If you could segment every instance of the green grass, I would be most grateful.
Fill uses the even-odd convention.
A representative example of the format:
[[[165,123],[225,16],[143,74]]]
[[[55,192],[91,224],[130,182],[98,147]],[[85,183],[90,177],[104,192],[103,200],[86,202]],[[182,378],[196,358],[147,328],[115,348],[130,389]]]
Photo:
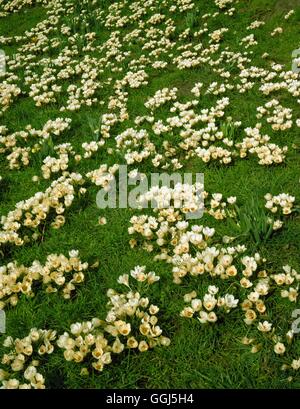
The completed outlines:
[[[130,209],[99,210],[96,206],[97,187],[90,187],[87,201],[84,206],[74,205],[67,213],[65,226],[58,230],[46,229],[43,241],[10,250],[0,262],[4,265],[13,260],[29,265],[36,259],[43,261],[50,252],[67,254],[70,249],[78,249],[82,260],[100,263],[98,268],[88,270],[84,284],[80,285],[71,301],[65,301],[57,294],[46,295],[43,291],[38,291],[33,299],[22,297],[17,306],[7,310],[7,333],[14,337],[24,337],[32,327],[56,329],[59,334],[67,331],[73,322],[88,320],[96,316],[102,317],[106,310],[106,289],[116,287],[117,276],[128,272],[136,265],[146,265],[148,271],[153,270],[162,277],[153,292],[153,301],[160,306],[161,325],[166,335],[172,339],[169,348],[157,348],[144,354],[128,351],[122,354],[100,374],[91,372],[89,377],[80,376],[80,366],[63,360],[61,350],[56,350],[45,363],[43,370],[48,388],[300,388],[299,374],[289,381],[287,373],[280,370],[281,362],[271,349],[253,354],[239,341],[249,330],[241,323],[242,311],[233,311],[224,322],[218,322],[212,327],[203,326],[196,320],[187,320],[178,316],[183,304],[183,295],[190,290],[191,284],[202,293],[210,281],[197,282],[189,279],[181,286],[172,283],[171,267],[167,264],[153,261],[153,256],[140,249],[130,249],[128,229],[130,217],[137,212]],[[256,159],[236,160],[231,166],[205,165],[198,157],[188,161],[182,171],[203,172],[205,176],[205,189],[211,192],[221,192],[226,196],[237,196],[241,209],[246,208],[254,196],[261,199],[268,192],[275,194],[286,192],[300,199],[299,168],[299,151],[292,148],[299,135],[299,128],[275,134],[267,124],[264,129],[279,146],[287,145],[289,149],[285,165],[268,167],[259,166]],[[265,66],[260,54],[268,50],[271,59],[290,69],[292,50],[299,47],[299,26],[300,6],[298,1],[264,0],[239,1],[237,7],[239,13],[232,18],[221,14],[213,20],[207,20],[210,30],[228,26],[231,32],[225,33],[220,51],[227,47],[235,51],[240,51],[239,40],[250,33],[245,28],[255,19],[264,20],[266,25],[254,31],[259,44],[253,48],[253,65]],[[15,101],[0,119],[12,132],[23,129],[29,123],[38,129],[48,120],[57,117],[70,117],[73,121],[70,129],[54,140],[54,144],[71,142],[75,150],[80,150],[81,143],[95,139],[91,129],[98,126],[100,115],[106,112],[105,106],[84,107],[79,112],[60,113],[58,103],[37,109],[29,97],[25,96]],[[205,87],[219,77],[207,66],[183,71],[172,65],[162,72],[149,69],[149,85],[129,92],[128,110],[132,117],[146,113],[143,103],[147,97],[165,86],[178,87],[181,102],[192,99],[190,91],[195,82],[203,82]],[[41,181],[38,185],[31,181],[32,176],[41,175],[40,168],[43,158],[37,156],[27,168],[8,171],[5,155],[0,155],[0,173],[3,177],[0,187],[1,215],[6,215],[18,201],[26,199],[48,187],[49,181]],[[275,271],[287,263],[300,271],[299,251],[300,245],[300,217],[296,215],[286,222],[283,229],[261,244],[258,251],[269,260],[268,268]],[[240,94],[236,91],[227,91],[231,104],[225,113],[242,122],[242,127],[256,125],[256,108],[271,99],[263,96],[256,86],[246,94]],[[0,36],[19,36],[45,18],[45,10],[40,5],[0,19]],[[83,174],[98,167],[102,163],[121,163],[122,157],[108,154],[100,149],[92,159],[73,166],[72,170]],[[179,32],[188,26],[193,30],[200,30],[202,19],[192,11],[184,17],[172,14]],[[232,227],[230,222],[218,223],[206,215],[202,224],[216,225],[219,234],[230,235]],[[294,115],[299,115],[299,105],[287,92],[277,96],[283,105],[294,108]],[[283,310],[276,311],[276,299],[273,314],[282,314],[287,331],[291,322],[291,312],[294,307],[287,303]],[[217,10],[212,1],[196,0],[201,15]],[[108,145],[113,147],[113,137],[126,128],[134,125],[132,119],[113,129]],[[221,96],[207,95],[200,100],[199,108],[212,106]],[[99,44],[106,39],[109,30],[99,24],[94,25]],[[285,27],[282,36],[273,38],[268,34],[279,25]],[[286,23],[282,16],[291,8],[296,8],[296,14]],[[139,169],[149,174],[153,168],[150,161],[140,164]],[[157,111],[156,118],[165,119],[168,114],[168,105]],[[18,45],[0,46],[10,55],[17,52]],[[137,45],[130,46],[135,59],[144,53]],[[111,89],[104,89],[97,94],[106,101]],[[104,226],[97,225],[98,218],[105,215],[109,223]],[[300,357],[299,340],[293,348],[293,355]],[[161,147],[162,137],[154,137],[156,145]],[[133,26],[120,29],[125,34]],[[111,74],[115,78],[120,78],[120,74]],[[66,102],[63,95],[59,102]],[[111,76],[109,69],[104,75]],[[256,247],[248,242],[250,249]],[[172,142],[174,136],[167,137]],[[126,68],[126,61],[121,64]]]

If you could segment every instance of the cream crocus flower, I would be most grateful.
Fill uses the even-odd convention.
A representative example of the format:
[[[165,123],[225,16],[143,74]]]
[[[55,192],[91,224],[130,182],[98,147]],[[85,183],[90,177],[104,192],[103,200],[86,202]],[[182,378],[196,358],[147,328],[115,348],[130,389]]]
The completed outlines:
[[[133,349],[138,347],[139,343],[138,342],[134,337],[130,337],[129,339],[128,337],[127,344],[128,348],[129,348]]]
[[[117,281],[118,283],[126,285],[128,288],[129,286],[129,276],[128,274],[124,274],[120,276],[119,277]]]
[[[110,352],[106,352],[101,356],[100,361],[104,363],[103,364],[107,365],[111,363],[112,361],[111,357],[111,353]],[[122,351],[124,349],[123,347]]]
[[[258,312],[262,314],[266,311],[266,307],[263,301],[261,300],[259,300],[255,302],[255,306]]]
[[[103,371],[104,367],[104,363],[99,360],[97,361],[92,363],[92,365],[95,370],[100,372]]]
[[[208,313],[207,316],[207,321],[209,322],[213,322],[213,323],[217,321],[217,314],[216,316],[215,312],[212,311]]]
[[[202,307],[202,301],[199,299],[193,299],[191,303],[191,305],[192,309],[196,312],[200,311]]]
[[[277,342],[274,347],[274,352],[277,354],[281,355],[285,353],[286,349],[284,344],[280,342]]]
[[[114,342],[112,346],[112,352],[118,354],[120,354],[124,349],[124,344],[120,342],[121,341],[117,338]]]
[[[245,277],[243,277],[240,281],[241,286],[245,288],[251,288],[249,287],[253,286],[253,284],[250,280]]]
[[[159,307],[155,305],[151,304],[149,308],[149,313],[152,315],[154,315],[158,313],[159,311]]]
[[[149,348],[149,346],[146,341],[140,341],[139,346],[138,344],[138,348],[140,352],[144,352],[148,350]]]
[[[237,270],[235,266],[233,265],[226,268],[226,273],[229,277],[233,277],[237,275]]]
[[[180,316],[187,318],[192,318],[193,316],[195,311],[194,310],[192,307],[186,307],[180,312]]]
[[[261,345],[259,344],[257,345],[253,345],[251,349],[251,353],[255,353],[259,352],[260,349],[261,351]]]
[[[257,316],[254,310],[250,309],[246,311],[245,316],[244,322],[248,325],[251,325],[253,323]]]
[[[124,336],[130,335],[129,334],[131,331],[131,327],[130,323],[124,323],[119,329],[119,333]]]
[[[267,332],[271,331],[272,325],[272,324],[267,321],[262,321],[264,322],[259,322],[258,326],[257,327],[259,331],[263,332]]]
[[[217,300],[216,299],[213,295],[209,294],[205,294],[204,298],[203,299],[203,305],[206,309],[206,310],[210,311],[214,309],[215,305],[217,304]]]
[[[295,370],[299,370],[300,368],[300,358],[297,360],[295,359],[292,361],[291,368]]]

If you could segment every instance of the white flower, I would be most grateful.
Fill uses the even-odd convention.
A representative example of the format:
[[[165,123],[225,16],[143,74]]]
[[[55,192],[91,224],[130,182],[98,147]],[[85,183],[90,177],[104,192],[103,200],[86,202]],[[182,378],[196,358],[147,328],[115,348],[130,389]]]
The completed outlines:
[[[82,324],[80,323],[75,323],[71,325],[71,333],[75,335],[79,335],[82,330]]]
[[[214,286],[209,286],[208,289],[208,293],[212,295],[214,295],[218,293],[219,289],[218,287]]]
[[[225,300],[225,305],[229,308],[236,308],[238,304],[239,300],[234,298],[234,296],[230,294],[226,294],[224,298]]]
[[[146,266],[137,266],[132,270],[130,272],[131,276],[137,280],[138,281],[145,281],[147,277],[145,273],[146,270]]]
[[[233,196],[227,198],[227,202],[230,204],[232,204],[236,203],[237,198]]]
[[[259,322],[258,326],[257,327],[259,331],[263,332],[267,332],[271,331],[272,325],[272,324],[267,321],[262,321],[264,322]]]
[[[215,231],[215,229],[214,228],[204,227],[203,230],[203,234],[208,237],[212,237],[214,235]]]
[[[128,287],[129,287],[129,276],[128,274],[124,274],[120,276],[119,277],[117,281],[119,284],[123,284]]]
[[[286,349],[283,343],[279,342],[277,342],[274,347],[274,351],[275,353],[280,355],[284,354]]]

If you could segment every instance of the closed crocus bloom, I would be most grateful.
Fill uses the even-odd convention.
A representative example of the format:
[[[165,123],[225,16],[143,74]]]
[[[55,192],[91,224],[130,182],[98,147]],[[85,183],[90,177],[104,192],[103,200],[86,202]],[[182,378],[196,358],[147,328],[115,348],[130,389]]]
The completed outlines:
[[[72,361],[73,359],[74,354],[74,350],[70,349],[66,350],[64,352],[64,357],[66,361]]]
[[[11,379],[8,381],[4,381],[4,385],[6,389],[18,389],[20,382],[16,379]]]
[[[29,380],[33,378],[37,374],[37,370],[36,370],[35,366],[27,366],[29,367],[25,370],[24,374],[24,378],[27,380]]]
[[[224,298],[225,298],[225,305],[229,308],[233,308],[237,307],[239,300],[234,298],[234,296],[230,294],[226,294]]]
[[[169,338],[162,336],[160,338],[160,342],[162,346],[169,346],[171,342]]]
[[[127,344],[128,348],[136,348],[138,347],[138,343],[136,339],[134,337],[130,337],[129,339],[128,337]]]
[[[101,324],[101,320],[97,318],[93,318],[92,321],[93,328],[94,326],[95,328],[100,326]]]
[[[103,349],[100,347],[95,348],[92,352],[92,356],[96,359],[98,359],[96,360],[100,359],[103,354]]]
[[[95,342],[95,338],[92,334],[88,334],[84,339],[87,345],[90,346],[94,344]]]
[[[75,346],[76,345],[74,339],[70,338],[67,338],[64,343],[64,348],[69,349],[73,349]]]
[[[149,347],[146,341],[140,341],[138,348],[140,352],[144,352],[148,350],[149,348]]]
[[[104,369],[104,365],[103,362],[99,361],[95,362],[93,362],[92,365],[94,369],[100,372]]]
[[[16,295],[14,295],[10,297],[9,300],[10,303],[13,307],[17,305],[18,301],[18,296]]]
[[[24,366],[24,362],[20,360],[16,359],[12,362],[11,367],[11,369],[16,372],[22,370]]]
[[[0,369],[0,381],[2,381],[8,377],[9,377],[9,373],[5,371],[2,369]]]
[[[35,375],[35,378],[36,382],[43,384],[44,384],[45,380],[42,374],[38,373]]]
[[[74,352],[73,356],[73,360],[78,363],[83,361],[84,357],[84,354],[79,351],[75,351],[77,352]]]
[[[251,353],[255,353],[259,352],[260,348],[261,350],[261,345],[259,344],[257,345],[253,345],[251,349]]]
[[[295,370],[299,370],[300,368],[300,358],[297,360],[295,359],[292,361],[291,368]]]
[[[200,299],[193,299],[191,303],[191,306],[193,310],[197,312],[201,310],[200,309],[202,308],[202,303]]]
[[[85,367],[81,369],[80,374],[82,376],[88,376],[89,374],[88,368],[85,368]]]
[[[33,342],[35,342],[39,340],[39,336],[40,336],[38,331],[34,329],[30,331],[30,337]]]
[[[65,346],[66,338],[67,340],[69,336],[67,332],[64,333],[64,334],[60,336],[57,342],[57,344],[60,348],[64,348]]]
[[[294,333],[293,330],[289,330],[286,334],[286,336],[288,343],[291,343],[294,337]]]
[[[124,344],[121,343],[119,339],[116,339],[112,346],[112,352],[117,353],[121,353],[124,349]]]
[[[155,315],[151,315],[150,320],[149,318],[149,323],[152,325],[156,325],[158,321],[158,319]]]
[[[110,352],[106,352],[101,356],[100,361],[104,363],[102,364],[106,364],[106,365],[111,363],[112,361]]]
[[[201,310],[199,313],[199,317],[198,319],[202,324],[207,323],[208,319],[208,315],[207,312]]]
[[[289,289],[289,293],[288,297],[291,302],[296,302],[296,301],[298,297],[298,291],[294,288],[290,287]]]

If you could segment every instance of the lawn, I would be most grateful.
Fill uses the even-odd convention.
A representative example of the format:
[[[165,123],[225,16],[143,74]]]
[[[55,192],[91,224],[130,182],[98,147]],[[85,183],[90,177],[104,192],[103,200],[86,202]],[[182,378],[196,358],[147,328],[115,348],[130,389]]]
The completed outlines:
[[[300,388],[299,297],[300,267],[300,64],[300,0],[294,0],[80,0],[32,0],[0,0],[0,49],[6,57],[6,68],[0,76],[0,309],[6,313],[5,333],[0,334],[0,380],[5,388]],[[168,209],[100,208],[95,201],[99,190],[110,186],[111,177],[119,173],[118,165],[128,165],[128,172],[150,178],[153,173],[204,174],[204,217],[189,220],[183,207],[176,209],[172,201]],[[174,195],[175,186],[148,193],[159,200],[167,194]]]

